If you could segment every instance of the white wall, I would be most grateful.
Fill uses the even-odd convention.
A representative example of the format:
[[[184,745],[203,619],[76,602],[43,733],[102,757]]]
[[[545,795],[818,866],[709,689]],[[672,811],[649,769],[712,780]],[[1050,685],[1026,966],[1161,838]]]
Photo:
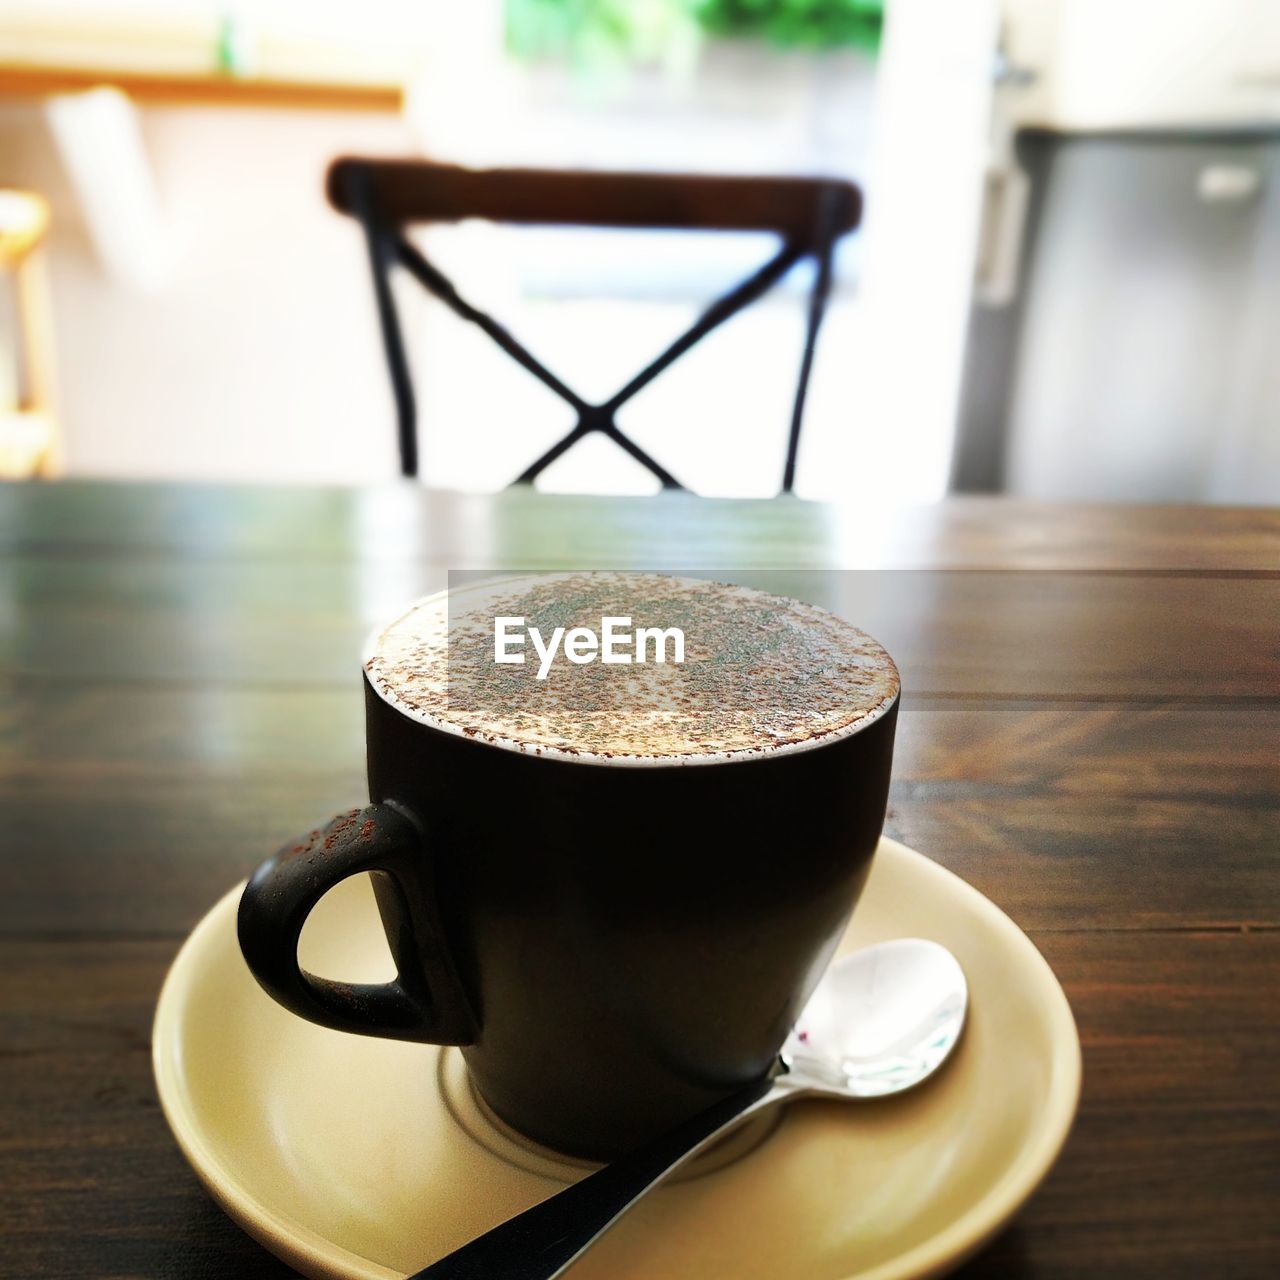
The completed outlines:
[[[1050,0],[1001,0],[1007,51],[1013,64],[1034,70],[1038,77],[1014,103],[1020,121],[1065,129],[1106,128],[1280,120],[1280,5],[1271,0]]]
[[[857,415],[845,437],[844,457],[836,472],[869,489],[882,486],[915,502],[936,499],[945,492],[954,437],[987,157],[998,12],[995,0],[953,0],[941,7],[932,0],[898,0],[889,7],[880,71],[874,156],[870,169],[865,244],[866,265],[860,297],[861,320]]]
[[[394,464],[390,395],[378,340],[363,245],[356,225],[327,208],[321,187],[325,166],[339,152],[400,153],[413,149],[412,134],[398,117],[276,111],[149,109],[141,113],[143,139],[155,173],[162,219],[175,251],[170,276],[150,294],[108,275],[99,262],[39,107],[9,107],[0,112],[0,160],[7,183],[36,187],[51,197],[55,209],[50,256],[67,471],[72,474],[182,476],[216,479],[369,479],[393,474]]]

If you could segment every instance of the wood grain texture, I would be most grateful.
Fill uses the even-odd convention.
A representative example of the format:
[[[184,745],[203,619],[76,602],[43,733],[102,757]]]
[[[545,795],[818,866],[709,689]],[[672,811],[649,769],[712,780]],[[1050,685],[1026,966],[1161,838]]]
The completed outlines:
[[[1280,1001],[1280,513],[1255,510],[1065,507],[968,498],[896,515],[785,502],[437,495],[402,484],[360,491],[75,484],[0,487],[0,1224],[6,1276],[280,1277],[289,1273],[214,1209],[182,1161],[156,1108],[147,1047],[155,995],[183,935],[216,898],[281,841],[363,798],[362,715],[355,657],[367,626],[461,567],[609,565],[703,569],[750,580],[771,569],[876,632],[898,657],[906,687],[887,830],[966,877],[1028,929],[1065,984],[1086,1051],[1083,1109],[1062,1159],[1014,1225],[962,1271],[966,1277],[1268,1277],[1280,1270]]]
[[[1280,830],[1280,770],[1275,766],[1280,719],[1273,705],[943,701],[906,698],[901,717],[887,830],[963,876],[1029,928],[1195,928],[1280,926],[1280,880],[1276,876],[1274,835]],[[10,839],[30,856],[0,860],[0,931],[184,931],[221,894],[276,848],[329,815],[364,801],[362,706],[358,689],[277,691],[90,685],[17,693],[0,763],[0,798]]]
[[[194,559],[286,556],[292,564],[326,560],[393,563],[421,560],[449,568],[531,567],[754,568],[950,568],[1184,570],[1280,573],[1280,510],[1257,508],[1046,504],[980,496],[950,498],[944,503],[886,510],[872,502],[836,508],[797,499],[719,500],[678,493],[629,498],[543,494],[517,489],[482,496],[429,491],[409,481],[357,488],[147,484],[62,481],[56,484],[0,486],[0,549],[58,554],[79,548],[100,559],[124,553],[152,558],[176,551]]]
[[[756,571],[727,568],[716,575],[813,600],[855,621],[893,651],[908,691],[936,696],[1255,698],[1280,696],[1275,619],[1280,616],[1280,576],[1094,574],[1059,571]],[[0,563],[0,589],[11,604],[0,622],[0,663],[14,676],[58,682],[80,680],[247,683],[269,687],[350,686],[367,632],[410,600],[447,584],[445,568],[432,566],[126,558],[103,560],[77,553],[55,557],[21,554]]]
[[[1062,979],[1080,1026],[1087,1064],[1081,1112],[1061,1162],[1009,1231],[963,1272],[966,1277],[1142,1277],[1267,1276],[1280,1248],[1280,1225],[1273,1214],[1280,1154],[1273,1139],[1280,1112],[1272,1069],[1280,1042],[1280,1006],[1266,996],[1280,978],[1280,934],[1071,934],[1032,935]],[[148,1040],[153,1001],[178,940],[14,940],[0,941],[0,973],[25,975],[22,987],[6,994],[2,1017],[6,1052],[0,1116],[6,1167],[24,1170],[0,1198],[0,1230],[11,1275],[279,1277],[290,1273],[213,1208],[180,1157],[159,1113],[151,1080]]]
[[[1262,1277],[1273,1274],[1280,1255],[1280,1219],[1275,1212],[1280,1176],[1280,1146],[1275,1142],[1280,1106],[1272,1065],[1280,1042],[1280,1004],[1268,996],[1280,978],[1280,934],[1270,933],[1073,933],[1032,936],[1062,980],[1080,1028],[1085,1065],[1081,1110],[1061,1160],[1014,1227],[960,1274],[968,1278],[993,1276],[1078,1277]]]

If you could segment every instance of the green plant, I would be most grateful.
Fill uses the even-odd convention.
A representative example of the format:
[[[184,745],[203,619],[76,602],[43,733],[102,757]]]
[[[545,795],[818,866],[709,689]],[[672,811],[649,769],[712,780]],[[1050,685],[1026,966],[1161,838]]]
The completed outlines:
[[[733,36],[756,36],[782,46],[805,46],[819,48],[847,46],[859,47],[873,52],[878,48],[884,13],[884,0],[691,0],[694,16],[710,32]]]
[[[531,61],[549,58],[566,59],[584,69],[622,62],[662,62],[671,48],[696,33],[686,0],[504,0],[507,46],[516,57]]]
[[[584,70],[628,63],[663,62],[676,50],[687,48],[699,28],[709,34],[763,39],[780,46],[820,48],[857,47],[874,52],[879,44],[885,0],[505,0],[506,37],[511,53],[524,60],[566,59]]]

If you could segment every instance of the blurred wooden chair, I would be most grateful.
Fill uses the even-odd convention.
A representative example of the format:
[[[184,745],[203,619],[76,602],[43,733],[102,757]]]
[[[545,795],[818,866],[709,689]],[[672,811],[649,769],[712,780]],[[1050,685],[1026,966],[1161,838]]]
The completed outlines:
[[[326,188],[335,208],[360,220],[366,234],[381,328],[396,404],[401,470],[406,477],[418,474],[418,442],[414,391],[390,281],[392,267],[401,267],[463,320],[473,323],[573,409],[577,421],[567,434],[522,470],[514,483],[532,483],[543,470],[586,435],[600,431],[650,471],[665,488],[682,488],[675,476],[620,430],[615,419],[620,407],[709,332],[769,290],[799,261],[812,256],[816,264],[781,484],[782,492],[792,491],[805,401],[818,331],[830,291],[833,250],[838,238],[858,225],[861,197],[853,183],[831,178],[752,177],[529,170],[473,170],[424,162],[343,158],[331,165]],[[408,224],[459,221],[472,217],[500,223],[775,233],[781,241],[777,252],[760,269],[709,306],[698,321],[612,397],[599,405],[587,402],[548,370],[496,320],[467,302],[451,282],[403,233]]]
[[[33,192],[0,188],[0,269],[12,280],[16,351],[0,351],[6,367],[0,371],[0,478],[17,479],[56,473],[60,442],[53,405],[53,356],[52,311],[41,246],[51,218],[47,201]]]

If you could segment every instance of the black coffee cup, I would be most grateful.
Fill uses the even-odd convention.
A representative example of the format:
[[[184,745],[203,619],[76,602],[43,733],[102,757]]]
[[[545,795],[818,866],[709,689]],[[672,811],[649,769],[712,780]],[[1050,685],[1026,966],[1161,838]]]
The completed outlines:
[[[766,1073],[837,945],[867,875],[886,812],[897,697],[853,731],[791,749],[695,763],[629,762],[517,751],[437,728],[391,704],[365,676],[370,807],[352,811],[280,850],[251,878],[240,904],[238,937],[252,974],[277,1001],[306,1019],[341,1031],[461,1047],[475,1086],[499,1117],[537,1141],[566,1152],[606,1160],[636,1146]],[[370,872],[398,977],[387,984],[357,985],[307,974],[297,964],[298,939],[307,915],[327,890],[356,872]]]

